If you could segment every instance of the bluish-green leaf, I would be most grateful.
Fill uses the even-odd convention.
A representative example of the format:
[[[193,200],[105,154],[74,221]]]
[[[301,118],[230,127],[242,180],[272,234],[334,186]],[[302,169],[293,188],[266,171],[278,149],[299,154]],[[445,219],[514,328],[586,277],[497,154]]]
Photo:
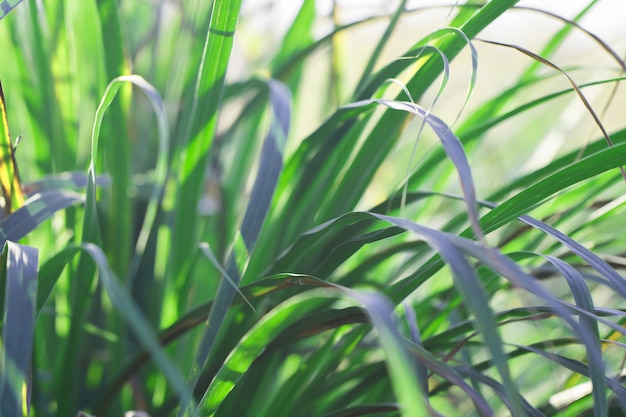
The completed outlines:
[[[6,283],[4,290],[5,298],[2,305],[2,340],[0,346],[0,416],[24,416],[23,409],[30,410],[30,397],[32,393],[32,387],[30,379],[36,304],[38,268],[38,251],[34,248],[14,243],[9,241],[4,246],[4,250],[7,254],[6,269],[6,278],[0,281]]]

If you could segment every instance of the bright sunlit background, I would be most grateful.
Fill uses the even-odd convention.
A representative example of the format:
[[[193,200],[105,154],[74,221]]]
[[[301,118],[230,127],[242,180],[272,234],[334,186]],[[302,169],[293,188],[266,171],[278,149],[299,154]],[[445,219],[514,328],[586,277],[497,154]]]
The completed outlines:
[[[320,59],[310,59],[301,92],[308,92],[305,99],[300,100],[292,137],[303,139],[332,109],[325,108],[319,91],[326,88],[333,71],[329,62],[341,69],[340,91],[327,92],[336,96],[338,105],[347,103],[371,52],[385,30],[389,17],[398,6],[399,1],[357,0],[318,1],[316,34],[319,38],[332,31],[334,27],[376,16],[381,17],[355,26],[335,37],[332,47],[319,52]],[[598,136],[599,132],[582,103],[568,99],[555,102],[550,108],[540,108],[532,112],[537,119],[514,119],[493,130],[474,155],[482,161],[474,167],[478,188],[484,193],[522,171],[537,169],[557,155]],[[244,78],[255,72],[263,72],[299,8],[302,3],[288,0],[245,2],[230,74],[231,79]],[[482,39],[517,45],[539,54],[545,46],[545,42],[565,26],[564,22],[532,8],[539,8],[571,20],[590,4],[586,0],[562,1],[521,0],[518,5],[519,9],[506,13],[478,37]],[[517,51],[476,41],[474,45],[478,52],[476,84],[468,105],[475,108],[506,88],[515,84],[519,75],[534,61]],[[586,34],[575,28],[553,57],[552,62],[567,71],[578,84],[604,77],[619,76],[619,70],[611,56]],[[379,62],[384,63],[399,57],[418,40],[447,24],[453,3],[449,1],[408,1],[407,10],[415,10],[403,16]],[[601,1],[579,22],[580,26],[606,42],[620,57],[626,53],[626,27],[623,22],[626,11],[626,2],[619,0]],[[452,63],[448,85],[432,111],[449,123],[456,119],[463,105],[472,75],[470,55],[466,50]],[[419,121],[415,121],[413,129],[408,129],[403,144],[398,149],[394,160],[403,162],[380,172],[382,183],[393,188],[402,181],[408,164],[416,164],[435,142],[427,131],[412,157]],[[556,74],[548,82],[540,83],[535,96],[531,89],[517,96],[516,106],[540,96],[546,91],[572,88],[564,76],[545,66],[542,72]],[[585,94],[597,111],[602,113],[612,92],[611,87],[585,88]],[[603,120],[609,131],[621,123],[625,101],[622,97],[603,114]],[[424,107],[430,107],[437,91],[433,88],[417,102]],[[532,124],[541,125],[543,120],[554,128],[546,134],[546,129],[533,129]],[[392,97],[401,91],[399,87],[391,86],[385,97]],[[381,189],[379,195],[372,197],[372,202],[386,193]]]

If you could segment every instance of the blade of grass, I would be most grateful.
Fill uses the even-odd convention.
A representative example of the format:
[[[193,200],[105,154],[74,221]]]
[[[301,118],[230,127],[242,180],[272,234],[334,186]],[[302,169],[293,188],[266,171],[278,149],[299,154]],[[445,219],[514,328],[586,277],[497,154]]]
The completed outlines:
[[[510,402],[510,410],[513,415],[524,415],[520,401],[519,394],[510,372],[507,359],[502,346],[502,342],[495,328],[497,328],[493,314],[490,309],[483,289],[475,277],[475,272],[462,254],[443,233],[424,228],[406,220],[379,215],[374,216],[380,219],[387,221],[398,226],[418,233],[424,236],[428,241],[446,261],[454,273],[455,281],[459,287],[459,291],[464,295],[463,299],[476,317],[475,324],[485,339],[486,344],[492,355],[493,360],[501,376],[506,395]]]
[[[384,33],[380,38],[373,52],[370,56],[367,64],[359,80],[356,85],[354,97],[359,97],[361,88],[364,88],[374,69],[386,44],[388,43],[390,38],[400,19],[404,13],[407,1],[403,0],[399,2],[399,3],[386,28]]]
[[[582,181],[626,164],[625,150],[626,144],[620,144],[612,147],[597,151],[589,156],[576,162],[571,163],[513,196],[485,215],[481,220],[484,232],[488,233],[502,226],[512,219],[528,212],[559,192]]]
[[[261,318],[249,332],[243,337],[232,351],[211,382],[201,399],[193,415],[198,416],[212,416],[216,414],[217,409],[239,380],[247,371],[252,363],[270,344],[273,338],[285,329],[318,306],[318,296],[306,294],[299,297],[295,297],[277,307]]]
[[[393,319],[393,308],[390,302],[383,296],[379,294],[358,292],[343,288],[345,293],[363,305],[373,326],[377,331],[380,344],[385,354],[386,362],[392,386],[399,403],[400,412],[401,416],[432,416],[436,415],[425,398],[417,380],[413,364],[403,343],[403,338],[399,333]]]
[[[79,139],[76,127],[68,128],[63,124],[64,120],[79,124],[78,106],[74,99],[79,94],[75,84],[67,82],[59,82],[59,79],[71,79],[72,70],[66,61],[53,53],[58,50],[67,50],[69,55],[74,49],[74,45],[68,45],[70,38],[59,33],[72,24],[66,14],[67,2],[52,5],[46,4],[46,8],[28,7],[28,21],[21,23],[27,32],[22,32],[16,42],[22,41],[21,48],[32,51],[31,60],[19,57],[16,61],[21,74],[29,79],[24,94],[35,119],[35,137],[46,138],[37,142],[36,152],[40,167],[44,173],[59,172],[76,169],[76,161],[85,162],[85,154],[77,155]],[[68,223],[72,224],[75,219],[68,217]],[[62,69],[57,72],[53,71],[52,67]],[[46,41],[50,33],[50,42]],[[45,28],[50,28],[47,34]],[[89,120],[91,115],[83,120]],[[52,12],[47,16],[46,11]]]
[[[108,110],[109,118],[115,122],[102,125],[102,136],[108,138],[117,138],[117,140],[108,140],[103,142],[103,151],[106,170],[111,177],[112,186],[105,191],[111,203],[108,210],[102,215],[106,218],[107,228],[107,237],[103,242],[103,247],[108,255],[111,266],[118,276],[124,276],[128,268],[133,270],[131,263],[133,235],[133,200],[128,198],[128,191],[131,184],[131,151],[128,119],[131,88],[122,89],[123,94],[118,94],[118,99],[110,104]],[[126,50],[126,44],[119,16],[118,3],[113,0],[98,0],[96,6],[101,38],[104,61],[104,70],[107,81],[122,76],[130,74],[130,65]],[[146,84],[145,80],[142,84],[135,84],[141,87]],[[106,157],[106,155],[115,155],[115,157]],[[142,88],[147,93],[148,89]]]
[[[394,101],[377,99],[373,99],[352,103],[347,107],[365,107],[370,106],[375,103],[383,105],[392,109],[401,110],[421,116],[434,131],[439,139],[446,153],[453,163],[457,171],[463,191],[468,212],[468,217],[475,235],[480,240],[483,235],[478,219],[477,203],[474,185],[470,168],[464,151],[460,141],[450,130],[448,126],[440,119],[429,112],[412,103]]]
[[[462,375],[468,378],[471,378],[493,389],[497,396],[509,407],[512,407],[508,400],[506,389],[499,382],[480,372],[476,372],[471,368],[456,367],[456,370]],[[525,415],[536,417],[545,417],[542,413],[530,404],[522,397],[520,397],[521,402],[525,413]]]
[[[496,255],[494,251],[481,248],[472,242],[466,241],[452,235],[445,235],[440,232],[430,231],[405,220],[396,218],[392,219],[387,216],[373,215],[382,220],[389,221],[398,226],[423,233],[427,233],[430,239],[435,239],[432,243],[436,245],[442,244],[446,241],[453,242],[453,246],[457,246],[460,250],[477,258],[511,280],[516,284],[538,295],[550,303],[555,310],[572,328],[583,341],[592,341],[593,337],[586,328],[580,326],[569,318],[569,313],[562,302],[535,284],[532,278],[521,272],[518,267],[509,260],[500,255]],[[456,249],[452,250],[452,245],[447,248],[453,251],[449,254],[441,253],[453,268],[458,267],[460,258],[452,255]],[[502,360],[502,356],[498,359],[496,353],[494,361],[501,360],[500,366],[506,366],[506,360]],[[480,320],[486,320],[482,323],[490,322],[488,317],[477,312],[481,316]],[[515,395],[516,390],[508,387],[509,395]],[[578,312],[589,314],[586,310],[576,308]],[[456,276],[468,276],[459,270]],[[497,349],[499,345],[494,342],[490,347]],[[491,331],[492,327],[487,325],[485,331]],[[601,320],[597,316],[591,315],[595,320]],[[480,306],[473,306],[477,308],[480,312]],[[567,308],[573,308],[569,304]],[[359,215],[355,213],[353,217]],[[496,335],[494,340],[498,340]]]
[[[626,71],[626,63],[612,47],[601,38],[583,27],[578,21],[592,9],[598,2],[598,0],[593,0],[573,19],[568,19],[558,14],[542,9],[526,6],[517,6],[513,9],[528,10],[544,14],[550,17],[562,21],[568,25],[552,39],[548,47],[539,55],[545,57],[548,55],[547,51],[551,51],[555,49],[558,44],[564,40],[565,36],[574,28],[582,32],[593,40],[607,52],[624,71]],[[537,61],[536,65],[532,65],[531,68],[537,69],[543,62]]]
[[[249,300],[289,288],[296,288],[312,286],[326,286],[322,281],[306,276],[294,274],[281,274],[255,283],[242,289],[245,298]],[[212,309],[214,301],[210,301],[190,311],[181,317],[174,323],[160,333],[159,339],[163,345],[167,345],[175,341],[192,329],[206,322],[207,316]],[[134,358],[127,363],[123,370],[95,402],[94,409],[97,415],[105,414],[109,403],[122,388],[124,384],[149,358],[148,352],[144,350],[136,354]],[[52,258],[42,268],[59,274],[62,269],[64,260]],[[238,305],[244,302],[242,298],[234,301],[232,305]]]
[[[593,386],[593,396],[594,400],[593,404],[594,416],[608,416],[607,386],[605,380],[606,368],[603,360],[597,321],[587,316],[580,316],[580,322],[581,326],[587,326],[590,332],[595,337],[583,341],[587,351],[587,356],[589,363],[589,372]],[[581,308],[591,312],[595,311],[593,300],[590,292],[582,276],[572,266],[553,256],[546,256],[546,259],[556,267],[566,279],[577,305]]]
[[[247,265],[250,254],[253,250],[270,205],[282,167],[283,152],[289,129],[291,115],[290,100],[290,94],[286,87],[277,81],[271,80],[267,84],[270,92],[270,102],[273,114],[273,121],[264,143],[261,153],[259,166],[248,205],[242,223],[241,228],[226,264],[226,271],[231,280],[221,280],[215,297],[215,301],[210,310],[195,359],[188,380],[188,389],[190,394],[197,384],[200,373],[206,365],[217,335],[223,324],[241,279]],[[188,405],[190,398],[183,398],[178,415],[180,417],[190,412]]]
[[[277,54],[273,59],[271,65],[273,74],[279,68],[285,66],[287,62],[291,60],[294,55],[303,50],[312,43],[313,40],[311,32],[315,21],[315,0],[305,0],[292,24],[282,40],[281,48]]]
[[[470,121],[457,129],[458,135],[464,146],[469,147],[491,129],[495,128],[500,124],[509,120],[539,105],[544,104],[565,94],[573,93],[574,91],[570,89],[549,94],[520,106],[502,115],[488,116],[493,109],[484,109],[484,113],[470,117]],[[534,171],[507,184],[500,190],[489,197],[490,200],[499,200],[515,189],[521,188],[536,178],[544,177],[581,157],[588,155],[606,147],[606,142],[593,141],[581,154],[580,150],[573,151],[557,159],[547,166]],[[442,149],[433,149],[428,159],[421,163],[421,166],[414,171],[409,180],[412,188],[418,187],[439,165],[446,155]],[[613,143],[620,143],[624,141],[626,131],[620,131],[612,134]],[[619,81],[623,78],[617,78],[612,80],[600,81],[599,83]],[[580,86],[581,88],[596,85],[594,82]]]
[[[480,40],[483,42],[516,50],[545,65],[559,72],[564,75],[591,116],[604,137],[609,146],[613,146],[613,143],[601,120],[596,113],[588,100],[580,88],[574,80],[568,73],[552,62],[525,48],[515,45],[487,40]],[[622,168],[622,174],[626,181],[626,171]]]
[[[23,238],[43,222],[52,217],[55,212],[84,202],[84,197],[74,192],[57,190],[45,191],[36,194],[25,202],[22,207],[0,222],[0,244],[4,244],[7,240],[12,240],[16,241]]]
[[[541,66],[541,62],[535,61],[524,71],[523,74],[510,90],[506,91],[500,95],[498,100],[490,100],[486,103],[465,122],[462,127],[471,127],[483,120],[494,116],[498,110],[502,109],[509,99],[515,96],[515,93],[528,83],[537,77],[536,73]],[[582,11],[578,13],[574,20],[570,21],[559,16],[552,16],[566,22],[568,25],[559,31],[542,50],[539,55],[547,58],[553,54],[561,43],[565,40],[568,34],[576,27],[582,29],[580,26],[575,23],[587,14],[597,2],[597,0],[592,0]],[[543,10],[519,6],[515,6],[511,10],[522,10],[529,9],[541,13],[545,11]],[[479,7],[470,4],[460,6],[464,9],[469,9]],[[465,136],[459,131],[459,136]],[[587,35],[594,37],[590,33]]]
[[[333,411],[328,413],[323,414],[321,417],[353,417],[366,416],[374,414],[390,412],[398,412],[398,405],[394,403],[378,403],[376,404],[372,404],[360,405]]]
[[[14,146],[11,139],[9,131],[5,99],[1,82],[0,85],[0,184],[2,203],[0,215],[0,220],[24,204],[24,198],[19,177],[18,169],[14,153]]]
[[[254,275],[265,269],[266,265],[260,265],[263,259],[273,259],[282,251],[301,233],[317,224],[338,216],[355,207],[346,208],[345,195],[341,193],[333,194],[327,193],[327,181],[335,181],[336,175],[328,178],[319,175],[320,167],[330,166],[346,159],[337,156],[339,152],[334,151],[335,146],[344,146],[342,152],[351,152],[352,148],[344,143],[357,140],[358,135],[351,131],[352,123],[334,125],[348,115],[340,110],[310,137],[315,139],[301,147],[301,151],[295,154],[286,165],[285,176],[291,178],[288,184],[280,184],[281,195],[291,195],[292,200],[298,198],[298,204],[284,204],[285,210],[281,219],[289,223],[280,227],[280,232],[262,236],[264,252],[251,262],[253,266],[250,273]],[[378,131],[370,136],[387,139],[384,143],[377,143],[376,147],[380,152],[375,154],[376,160],[364,166],[368,171],[368,175],[372,175],[370,171],[375,169],[396,138],[406,119],[406,115],[401,112],[391,112],[385,115],[385,122],[377,125]],[[485,27],[518,1],[512,0],[491,1],[478,11],[461,29],[470,40],[474,37]],[[429,59],[406,86],[417,101],[444,69],[437,59]],[[464,38],[453,36],[440,41],[437,47],[451,60],[467,45]],[[329,217],[315,219],[316,213],[315,207],[320,206],[320,201],[328,207],[333,207],[333,202],[343,209],[325,214]],[[380,87],[380,83],[371,82],[372,89],[365,91],[359,99],[368,98]],[[390,65],[395,71],[408,65],[408,61],[399,60]],[[305,167],[316,174],[301,173],[301,178],[294,178],[292,170],[301,170]],[[271,224],[279,217],[280,209],[269,218]],[[357,186],[349,188],[351,195],[358,194]],[[406,55],[415,56],[416,52],[412,50]],[[320,147],[324,152],[315,153]],[[360,124],[358,128],[363,129],[365,124]],[[385,76],[381,81],[386,80],[390,76]],[[299,210],[294,214],[293,207]],[[350,114],[357,115],[359,111]],[[314,180],[315,186],[310,185]]]
[[[67,347],[64,351],[63,359],[56,365],[61,368],[69,366],[70,371],[61,372],[63,381],[59,386],[59,390],[64,390],[70,386],[70,395],[59,394],[59,398],[64,399],[58,404],[62,414],[68,413],[76,407],[79,372],[80,368],[78,351],[83,343],[83,329],[89,304],[90,294],[95,271],[94,266],[90,259],[81,253],[77,271],[83,279],[74,281],[71,317],[70,333],[66,341]],[[122,76],[114,80],[109,84],[97,109],[92,130],[91,147],[91,157],[88,172],[88,178],[82,240],[83,243],[97,243],[101,241],[100,227],[97,213],[96,192],[96,162],[98,158],[99,141],[104,114],[113,101],[117,92],[125,82],[131,82],[141,87],[153,101],[153,105],[158,109],[158,95],[155,90],[140,77],[134,76]],[[163,132],[164,117],[160,116],[161,132]],[[150,229],[152,224],[144,224],[144,228]],[[161,165],[161,177],[166,175]],[[153,218],[157,209],[152,208]],[[161,184],[165,180],[161,178]],[[154,218],[146,220],[153,221]]]
[[[125,320],[146,349],[150,352],[152,358],[163,373],[174,392],[180,398],[184,397],[185,385],[184,380],[180,372],[170,360],[162,348],[150,324],[113,272],[108,265],[108,261],[99,247],[91,243],[85,243],[80,246],[94,261],[98,267],[99,277],[103,286],[116,310]]]
[[[30,396],[32,392],[30,380],[31,366],[31,354],[33,347],[33,336],[35,321],[35,311],[37,287],[38,250],[34,248],[14,243],[10,241],[3,245],[4,250],[7,254],[6,267],[6,284],[2,312],[3,316],[2,339],[0,346],[0,414],[4,416],[22,416],[30,414]]]
[[[305,337],[310,337],[321,331],[322,336],[329,329],[335,329],[315,352],[302,359],[312,372],[296,372],[287,379],[276,385],[274,399],[266,407],[266,413],[280,417],[287,417],[297,413],[301,406],[302,398],[311,398],[320,397],[329,399],[328,404],[320,404],[322,409],[332,408],[333,394],[342,389],[337,370],[339,364],[361,353],[359,344],[363,342],[369,330],[366,326],[359,326],[352,331],[347,332],[339,327],[341,322],[345,324],[362,322],[366,324],[367,318],[361,308],[355,307],[349,307],[339,310],[324,310],[323,306],[334,300],[322,299],[315,308],[313,312],[301,317],[299,321],[272,342],[271,348],[274,356],[280,356],[280,350],[291,345],[297,347],[298,341]],[[336,386],[331,388],[329,381],[337,381]],[[366,389],[367,383],[362,380],[361,388]]]
[[[182,146],[182,164],[178,179],[180,183],[177,200],[170,268],[175,273],[181,270],[186,259],[198,242],[197,229],[197,211],[202,191],[202,187],[209,151],[213,140],[224,87],[226,72],[232,48],[235,31],[241,6],[241,0],[218,0],[213,3],[211,18],[206,37],[202,60],[198,72],[193,101],[188,118],[189,122],[184,134],[185,142]]]

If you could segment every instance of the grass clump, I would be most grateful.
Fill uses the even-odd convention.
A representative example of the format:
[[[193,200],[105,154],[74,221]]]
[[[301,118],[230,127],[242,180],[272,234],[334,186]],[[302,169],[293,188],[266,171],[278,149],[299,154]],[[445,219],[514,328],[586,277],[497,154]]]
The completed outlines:
[[[571,18],[504,0],[411,10],[403,0],[390,15],[371,16],[345,23],[336,4],[330,29],[320,36],[314,1],[304,0],[283,38],[259,58],[238,64],[247,41],[254,48],[250,11],[240,1],[186,2],[183,8],[164,2],[149,7],[138,2],[69,0],[42,5],[26,2],[0,22],[0,44],[7,45],[0,71],[5,90],[1,181],[4,203],[0,231],[4,245],[0,274],[2,329],[0,392],[1,415],[117,415],[130,410],[144,410],[151,416],[224,416],[497,415],[606,416],[624,413],[623,360],[624,257],[622,224],[626,125],[612,114],[619,101],[624,62],[610,44],[584,28],[584,17],[604,2],[592,1]],[[520,11],[556,22],[555,33],[542,35],[543,47],[533,48],[490,36],[488,29]],[[581,33],[607,61],[562,62],[558,50]],[[408,31],[404,23],[421,16],[438,17],[439,26],[423,32]],[[354,64],[350,35],[365,30],[373,40],[369,47],[358,43],[360,64]],[[498,64],[511,73],[501,84],[480,78]],[[24,138],[13,158],[8,126]]]

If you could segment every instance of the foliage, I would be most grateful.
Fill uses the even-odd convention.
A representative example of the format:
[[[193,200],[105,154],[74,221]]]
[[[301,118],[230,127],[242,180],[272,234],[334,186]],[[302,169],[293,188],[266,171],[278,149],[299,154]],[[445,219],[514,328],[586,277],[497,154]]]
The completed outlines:
[[[388,16],[373,16],[345,24],[336,21],[329,33],[317,38],[315,1],[305,0],[279,44],[239,67],[236,43],[256,42],[240,32],[250,18],[240,0],[154,2],[68,0],[55,2],[25,2],[0,22],[1,68],[8,124],[2,123],[3,156],[0,176],[5,202],[0,228],[4,249],[0,272],[2,330],[0,390],[2,415],[119,415],[126,410],[145,410],[152,416],[222,416],[499,415],[606,416],[626,412],[623,384],[624,235],[626,132],[623,117],[609,123],[626,65],[612,47],[578,23],[602,1],[591,1],[573,20],[530,7],[525,12],[558,22],[559,30],[544,37],[539,51],[500,39],[479,40],[480,32],[520,9],[514,0],[495,0],[448,7],[443,26],[417,36],[405,52],[388,59],[397,32],[406,39],[404,21],[442,8],[407,9],[405,0]],[[591,40],[610,61],[588,77],[588,62],[560,63],[557,52],[575,33]],[[350,60],[346,35],[382,26],[376,45],[360,52],[360,67]],[[514,59],[503,84],[480,81],[488,54]],[[8,128],[25,138],[15,150],[26,202],[22,203],[12,157]],[[467,85],[459,101],[450,95],[451,85],[465,77]],[[585,137],[593,124],[600,137]]]

